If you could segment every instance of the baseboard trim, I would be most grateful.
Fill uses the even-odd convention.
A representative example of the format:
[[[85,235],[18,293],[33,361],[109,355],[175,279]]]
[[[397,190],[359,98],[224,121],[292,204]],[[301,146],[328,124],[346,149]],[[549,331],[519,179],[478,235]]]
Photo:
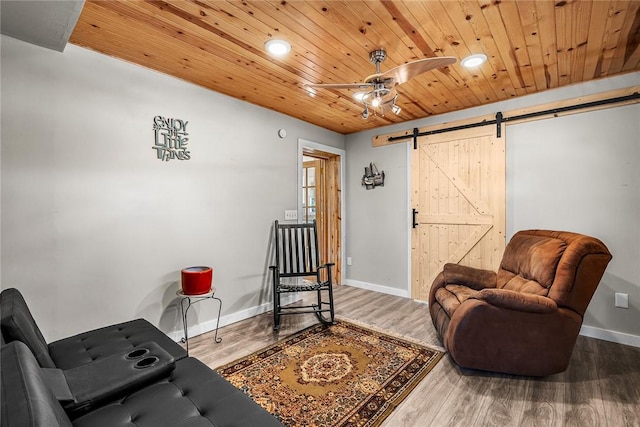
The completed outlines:
[[[580,331],[580,335],[626,345],[640,348],[640,336],[633,335],[621,332],[613,331],[590,326],[583,325]]]
[[[408,291],[370,283],[354,280],[349,279],[345,279],[342,284],[345,285],[378,292],[386,294],[408,298]]]
[[[259,315],[272,310],[273,308],[273,303],[265,303],[258,306],[251,307],[243,310],[225,315],[220,317],[219,328]],[[214,331],[216,327],[216,319],[206,321],[193,325],[189,325],[188,334],[190,338],[209,332]],[[287,295],[282,298],[282,304],[285,305],[295,302],[301,299],[296,293]],[[171,339],[177,342],[183,339],[183,329],[167,333],[167,334]]]

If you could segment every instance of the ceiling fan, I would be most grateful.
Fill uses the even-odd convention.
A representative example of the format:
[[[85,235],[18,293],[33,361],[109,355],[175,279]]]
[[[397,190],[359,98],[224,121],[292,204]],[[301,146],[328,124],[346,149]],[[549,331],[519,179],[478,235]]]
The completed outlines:
[[[359,89],[353,97],[364,105],[364,109],[361,115],[364,120],[368,119],[372,110],[375,114],[378,110],[380,115],[384,116],[385,110],[391,110],[394,114],[398,115],[402,109],[396,104],[398,94],[394,87],[401,84],[414,77],[430,70],[456,63],[456,57],[437,57],[427,58],[406,63],[381,73],[380,66],[387,56],[385,49],[378,49],[370,52],[370,62],[376,65],[376,73],[365,78],[363,82],[358,83],[328,84],[306,84],[310,88],[350,90]]]

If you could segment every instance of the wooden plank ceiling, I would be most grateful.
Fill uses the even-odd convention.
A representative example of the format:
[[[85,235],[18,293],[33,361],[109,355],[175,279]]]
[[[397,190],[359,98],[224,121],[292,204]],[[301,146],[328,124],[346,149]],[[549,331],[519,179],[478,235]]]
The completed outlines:
[[[87,1],[70,40],[74,44],[135,63],[344,134],[444,113],[604,77],[640,70],[640,0],[589,1],[585,0],[537,1],[478,0],[384,1],[376,0],[354,1],[244,1],[180,0],[176,1]],[[490,60],[478,69],[464,69],[459,63],[423,74],[397,87],[402,111],[399,116],[389,113],[361,119],[362,105],[352,98],[353,91],[318,89],[313,97],[303,85],[310,83],[356,83],[375,72],[375,66],[369,62],[369,51],[385,48],[388,56],[380,68],[384,71],[409,61],[436,56],[453,56],[460,59],[472,53],[485,53]],[[272,38],[285,39],[292,45],[292,52],[283,59],[273,58],[263,50],[265,42]]]

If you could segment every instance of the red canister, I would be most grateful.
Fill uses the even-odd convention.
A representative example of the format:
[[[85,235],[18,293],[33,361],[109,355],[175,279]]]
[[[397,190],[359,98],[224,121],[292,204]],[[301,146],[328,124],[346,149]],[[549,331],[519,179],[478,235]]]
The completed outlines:
[[[211,267],[200,266],[184,268],[181,272],[182,288],[184,295],[199,295],[208,293],[211,289],[213,272]]]

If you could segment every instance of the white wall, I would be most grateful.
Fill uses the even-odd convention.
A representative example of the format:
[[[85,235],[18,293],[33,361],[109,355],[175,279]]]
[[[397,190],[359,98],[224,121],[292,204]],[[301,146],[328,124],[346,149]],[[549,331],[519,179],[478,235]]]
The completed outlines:
[[[614,255],[585,315],[584,324],[592,328],[604,329],[640,336],[640,103],[537,122],[524,123],[507,126],[507,232],[509,236],[522,229],[537,228],[573,231],[594,236],[602,240]],[[629,309],[614,308],[614,296],[616,292],[629,294]],[[595,335],[599,331],[588,331]]]
[[[640,326],[637,309],[640,304],[640,274],[634,265],[638,265],[640,240],[638,207],[640,163],[638,153],[640,116],[637,105],[593,114],[606,114],[603,118],[582,113],[569,118],[541,120],[527,124],[514,124],[507,127],[508,238],[519,228],[528,227],[568,228],[589,233],[603,238],[615,256],[585,318],[585,326],[618,332],[616,339],[629,333],[640,345]],[[409,288],[409,227],[407,142],[376,148],[372,147],[372,136],[459,120],[633,86],[640,82],[640,72],[626,75],[580,84],[484,106],[349,135],[346,139],[347,155],[347,219],[346,257],[352,257],[353,265],[346,268],[346,283],[396,294],[406,293]],[[385,187],[367,191],[360,184],[363,167],[372,160],[387,173]],[[613,307],[612,289],[629,294],[631,308],[625,312]],[[538,135],[557,135],[553,138],[547,136],[544,144],[555,144],[552,148],[518,143],[523,133],[534,139]],[[576,190],[567,183],[560,184],[552,181],[571,176],[585,178],[585,185],[576,193],[568,194],[564,192]],[[530,168],[537,167],[540,175],[550,174],[550,178],[543,181],[524,175],[523,162],[529,162]],[[587,205],[576,217],[572,227],[568,227],[575,200]],[[529,192],[526,206],[520,199],[512,198],[524,188]],[[566,158],[579,146],[583,149],[575,154],[582,157]],[[598,197],[592,195],[593,182],[597,182]],[[613,205],[621,214],[611,215]],[[587,142],[581,135],[591,135]],[[550,209],[551,198],[556,208]],[[591,150],[584,151],[586,142]],[[593,165],[593,158],[601,162]]]
[[[346,267],[346,284],[401,296],[409,297],[408,287],[409,277],[407,269],[408,226],[407,153],[405,144],[393,145],[371,149],[371,132],[366,132],[367,137],[354,139],[352,135],[348,135],[346,186],[348,196],[346,203],[347,218],[346,257],[351,257],[352,265]],[[365,169],[372,161],[380,171],[385,171],[385,184],[368,190],[360,183]]]
[[[180,288],[180,269],[194,265],[209,265],[214,267],[214,284],[224,302],[223,320],[230,322],[265,308],[270,296],[267,265],[272,220],[284,217],[284,210],[297,208],[297,142],[300,138],[344,149],[344,136],[262,108],[209,91],[189,83],[71,45],[61,54],[2,36],[2,145],[1,149],[2,197],[1,237],[2,251],[1,287],[19,287],[49,342],[84,330],[143,316],[166,332],[176,335],[181,326],[175,292]],[[153,119],[156,114],[188,121],[190,160],[158,161],[154,149]],[[215,304],[200,303],[191,310],[190,323],[212,325]],[[279,140],[277,129],[286,128],[288,137]]]

